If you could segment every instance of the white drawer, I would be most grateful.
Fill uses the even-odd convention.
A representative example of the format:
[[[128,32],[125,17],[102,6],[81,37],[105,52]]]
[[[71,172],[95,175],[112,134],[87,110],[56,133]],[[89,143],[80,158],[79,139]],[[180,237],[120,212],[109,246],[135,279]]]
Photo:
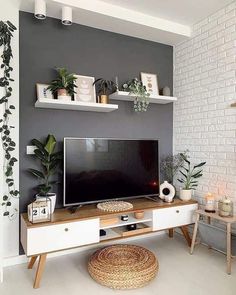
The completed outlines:
[[[38,227],[27,229],[27,256],[42,253],[60,250],[79,246],[94,243],[99,242],[99,219],[91,219],[93,220],[88,220],[61,224]]]
[[[158,209],[153,211],[153,230],[160,230],[190,224],[194,222],[193,217],[193,215],[194,211],[198,209],[198,205],[196,204],[192,204],[190,205],[186,205],[167,208]]]

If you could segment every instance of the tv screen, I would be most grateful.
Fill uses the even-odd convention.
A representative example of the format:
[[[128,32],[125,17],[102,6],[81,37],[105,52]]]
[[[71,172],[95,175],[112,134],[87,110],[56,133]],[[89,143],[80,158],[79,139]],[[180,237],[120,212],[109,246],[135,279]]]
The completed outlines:
[[[149,196],[155,196],[159,194],[159,174],[158,151],[158,140],[137,140],[115,139],[85,138],[64,138],[64,206],[70,206],[114,199],[119,199]]]

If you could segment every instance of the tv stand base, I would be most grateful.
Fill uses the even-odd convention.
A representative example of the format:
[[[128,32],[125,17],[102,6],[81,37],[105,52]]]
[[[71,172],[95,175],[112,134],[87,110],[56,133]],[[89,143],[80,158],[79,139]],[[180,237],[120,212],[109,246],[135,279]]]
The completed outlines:
[[[27,268],[32,269],[35,263],[38,263],[35,277],[34,288],[39,288],[41,279],[43,275],[47,257],[49,253],[75,248],[87,245],[98,245],[108,241],[121,240],[133,236],[148,234],[166,229],[171,239],[174,235],[174,228],[180,228],[189,247],[191,243],[191,237],[188,231],[188,225],[192,224],[194,211],[199,207],[195,200],[185,201],[174,199],[174,202],[169,204],[159,200],[152,201],[147,199],[136,199],[131,201],[134,209],[121,212],[113,213],[102,212],[93,205],[87,205],[80,209],[79,214],[72,215],[71,212],[75,212],[78,207],[67,209],[56,209],[53,215],[52,221],[38,224],[33,224],[28,221],[27,213],[21,214],[21,240],[25,253],[31,259]],[[127,235],[127,231],[125,226],[131,224],[140,224],[141,227],[131,234]],[[102,221],[111,219],[111,217],[118,218],[118,222],[104,225]],[[130,220],[125,222],[120,220],[121,214],[126,214],[130,216]],[[144,211],[144,215],[142,219],[137,219],[134,213]],[[107,236],[100,236],[100,230],[107,230]],[[140,231],[138,230],[148,228],[148,231]]]

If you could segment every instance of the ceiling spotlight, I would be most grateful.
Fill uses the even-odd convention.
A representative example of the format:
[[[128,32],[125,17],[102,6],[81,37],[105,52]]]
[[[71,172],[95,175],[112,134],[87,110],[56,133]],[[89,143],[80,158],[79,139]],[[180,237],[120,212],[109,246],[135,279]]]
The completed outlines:
[[[65,25],[72,25],[72,8],[70,7],[64,6],[62,9],[62,24]]]
[[[46,18],[46,4],[45,0],[35,0],[35,11],[34,16],[38,19],[42,20]]]

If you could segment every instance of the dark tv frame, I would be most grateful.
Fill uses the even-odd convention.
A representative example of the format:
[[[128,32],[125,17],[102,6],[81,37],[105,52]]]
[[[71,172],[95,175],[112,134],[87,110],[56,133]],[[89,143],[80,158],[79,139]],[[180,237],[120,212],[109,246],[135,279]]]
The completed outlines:
[[[158,156],[157,154],[158,160],[158,175],[159,179],[158,183],[159,191],[160,194],[160,165],[159,140],[155,138],[156,139],[150,138],[134,139],[133,137],[132,139],[126,138],[118,138],[88,137],[65,137],[63,141],[63,147],[64,147],[63,151],[64,155],[63,165],[63,206],[66,207],[80,206],[88,204],[94,204],[96,203],[109,201],[124,200],[140,198],[153,198],[159,197],[159,194],[139,195],[135,196],[124,197],[109,199],[95,200],[97,201],[80,202],[67,204],[65,201],[66,201],[66,174],[65,170],[66,164],[66,140],[71,140],[90,139],[94,139],[115,140],[125,140],[129,141],[133,140],[138,141],[149,141],[147,140],[153,141],[157,141],[158,145]]]

